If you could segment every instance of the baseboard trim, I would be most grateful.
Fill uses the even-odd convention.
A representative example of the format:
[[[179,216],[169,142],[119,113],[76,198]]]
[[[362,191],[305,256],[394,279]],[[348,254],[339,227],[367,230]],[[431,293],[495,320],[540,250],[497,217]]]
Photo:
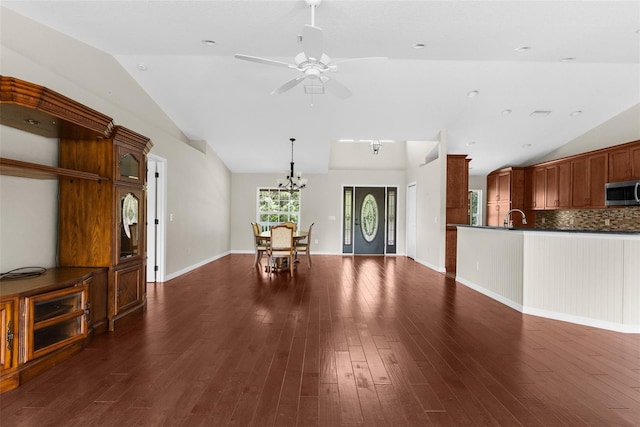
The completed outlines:
[[[219,259],[231,254],[232,252],[228,251],[197,263],[185,268],[172,273],[166,275],[165,280],[167,282],[189,272],[198,268],[211,262]],[[249,252],[252,253],[254,252]]]
[[[632,324],[624,324],[606,321],[547,310],[526,306],[511,300],[491,291],[461,277],[456,277],[457,282],[514,309],[524,314],[581,325],[591,327],[623,333],[630,333],[628,334],[640,333],[640,325]]]

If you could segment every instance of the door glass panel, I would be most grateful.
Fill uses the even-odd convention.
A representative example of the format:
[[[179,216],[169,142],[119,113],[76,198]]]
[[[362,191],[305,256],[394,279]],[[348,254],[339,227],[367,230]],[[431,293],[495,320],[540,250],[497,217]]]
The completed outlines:
[[[378,221],[379,209],[375,197],[371,194],[367,194],[363,200],[361,211],[361,229],[364,239],[368,242],[372,242],[376,237],[378,230]]]
[[[133,179],[139,179],[139,162],[132,154],[128,153],[120,157],[119,162],[119,168],[120,176]]]
[[[139,202],[137,197],[132,193],[127,193],[121,200],[121,208],[120,247],[120,257],[123,258],[138,255],[139,240],[138,223],[138,208]]]
[[[344,191],[344,216],[343,221],[344,225],[343,236],[343,246],[350,246],[352,243],[352,206],[353,192],[351,188],[346,188]]]

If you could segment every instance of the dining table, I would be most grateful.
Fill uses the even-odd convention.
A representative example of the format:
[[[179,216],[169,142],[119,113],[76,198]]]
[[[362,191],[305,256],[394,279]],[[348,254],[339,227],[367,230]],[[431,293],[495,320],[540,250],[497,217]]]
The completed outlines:
[[[297,242],[304,239],[308,237],[308,231],[297,230],[293,232],[294,248],[296,243]],[[259,234],[259,238],[266,241],[270,241],[271,237],[271,230],[267,230],[263,231]],[[268,265],[264,267],[268,271],[269,268],[275,268],[275,271],[281,271],[281,265],[273,266]],[[299,262],[298,261],[297,256],[297,252],[295,255],[295,263]],[[277,260],[280,261],[280,259]]]

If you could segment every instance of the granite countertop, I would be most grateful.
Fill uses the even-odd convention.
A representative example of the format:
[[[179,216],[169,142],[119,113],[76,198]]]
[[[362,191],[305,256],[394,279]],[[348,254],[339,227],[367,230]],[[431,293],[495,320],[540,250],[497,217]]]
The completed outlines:
[[[499,226],[479,226],[464,224],[448,224],[452,226],[474,228],[499,230],[510,231],[514,230],[517,231],[550,232],[582,233],[608,234],[623,235],[640,235],[640,230],[622,230],[600,229],[581,229],[559,228],[545,228],[523,227],[519,227],[507,228]]]

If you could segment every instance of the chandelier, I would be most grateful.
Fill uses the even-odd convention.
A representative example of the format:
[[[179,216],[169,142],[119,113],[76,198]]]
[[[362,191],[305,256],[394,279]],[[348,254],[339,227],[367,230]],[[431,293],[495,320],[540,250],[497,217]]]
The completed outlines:
[[[297,190],[305,188],[307,183],[307,179],[302,178],[302,173],[300,172],[295,173],[294,170],[293,145],[295,138],[290,138],[291,144],[291,154],[290,171],[286,178],[287,179],[277,179],[277,183],[279,188],[285,189],[291,191]]]

